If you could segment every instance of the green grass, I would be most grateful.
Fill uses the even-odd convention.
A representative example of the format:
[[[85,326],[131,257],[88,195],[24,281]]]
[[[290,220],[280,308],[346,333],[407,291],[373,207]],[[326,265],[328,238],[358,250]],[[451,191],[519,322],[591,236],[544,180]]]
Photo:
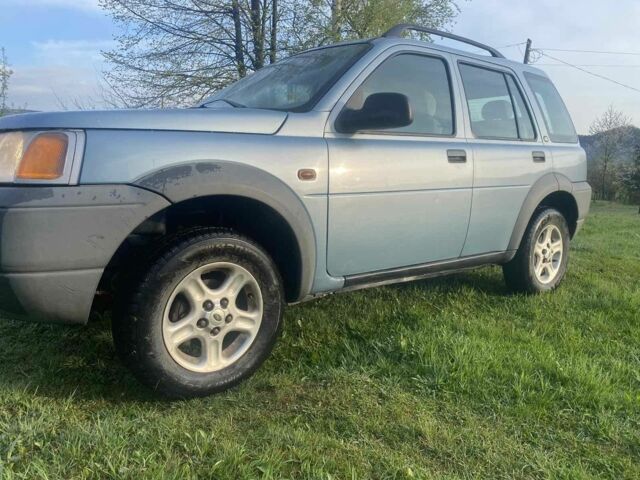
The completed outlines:
[[[573,244],[568,278],[558,292],[538,297],[507,295],[499,268],[488,268],[447,278],[339,295],[287,310],[283,335],[271,358],[252,379],[230,392],[206,399],[176,402],[162,401],[140,386],[118,362],[113,351],[107,318],[76,328],[0,320],[0,478],[110,478],[332,478],[640,478],[640,218],[636,208],[599,203]]]

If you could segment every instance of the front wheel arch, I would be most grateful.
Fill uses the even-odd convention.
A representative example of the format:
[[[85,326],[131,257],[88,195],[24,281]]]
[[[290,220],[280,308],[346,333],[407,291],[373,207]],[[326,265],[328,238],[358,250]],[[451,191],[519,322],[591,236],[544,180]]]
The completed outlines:
[[[298,293],[293,301],[301,300],[311,291],[316,267],[317,249],[314,226],[311,216],[299,195],[284,181],[263,169],[247,164],[223,160],[204,160],[196,163],[181,163],[149,173],[133,182],[137,185],[160,194],[175,204],[193,200],[224,196],[251,200],[267,207],[283,219],[294,234],[301,264]]]
[[[122,243],[111,259],[104,273],[98,291],[115,293],[119,293],[119,285],[127,283],[126,276],[135,275],[136,270],[145,266],[148,257],[179,236],[202,228],[216,228],[231,229],[261,245],[273,259],[283,280],[287,302],[296,302],[302,294],[303,280],[308,273],[304,271],[302,252],[296,236],[285,218],[267,205],[247,197],[213,195],[186,200],[166,207],[139,225]],[[95,308],[100,309],[108,306],[95,302]]]

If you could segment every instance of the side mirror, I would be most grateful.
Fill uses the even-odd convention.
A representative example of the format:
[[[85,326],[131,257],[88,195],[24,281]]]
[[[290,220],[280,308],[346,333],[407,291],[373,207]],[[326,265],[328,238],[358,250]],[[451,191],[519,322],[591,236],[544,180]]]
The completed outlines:
[[[413,113],[408,99],[406,95],[398,93],[375,93],[367,97],[361,109],[357,111],[346,107],[339,115],[336,122],[336,130],[341,133],[353,133],[365,130],[378,130],[398,128],[404,127],[410,125],[413,121]]]

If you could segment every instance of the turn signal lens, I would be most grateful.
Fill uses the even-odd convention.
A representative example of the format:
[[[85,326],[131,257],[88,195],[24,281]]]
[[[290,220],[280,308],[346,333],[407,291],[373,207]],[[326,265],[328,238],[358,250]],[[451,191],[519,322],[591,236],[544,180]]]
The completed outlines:
[[[68,146],[68,139],[67,135],[60,133],[42,133],[35,137],[28,146],[26,151],[23,156],[16,174],[16,178],[28,180],[52,180],[60,178],[63,175]]]

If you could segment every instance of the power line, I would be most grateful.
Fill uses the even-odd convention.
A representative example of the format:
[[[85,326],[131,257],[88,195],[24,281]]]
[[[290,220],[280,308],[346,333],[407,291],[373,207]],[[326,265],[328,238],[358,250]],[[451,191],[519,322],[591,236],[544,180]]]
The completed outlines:
[[[601,75],[565,61],[552,56],[546,53],[541,49],[537,49],[540,54],[565,65],[576,69],[590,75],[613,83],[623,87],[640,93],[640,89],[620,82],[611,78]]]
[[[588,50],[570,49],[545,48],[544,48],[540,48],[540,50],[552,51],[563,52],[584,53],[597,54],[622,55],[640,56],[640,52],[603,51]]]
[[[520,42],[518,43],[517,43],[506,45],[499,47],[496,48],[501,49],[502,49],[514,47],[520,46],[525,44],[528,42]]]

